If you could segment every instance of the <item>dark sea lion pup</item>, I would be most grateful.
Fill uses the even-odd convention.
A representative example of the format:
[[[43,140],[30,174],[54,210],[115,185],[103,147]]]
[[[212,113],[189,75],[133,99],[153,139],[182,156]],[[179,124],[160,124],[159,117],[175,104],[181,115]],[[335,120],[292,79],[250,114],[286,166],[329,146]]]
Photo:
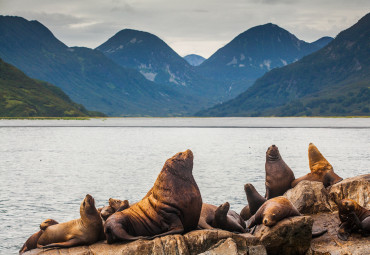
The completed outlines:
[[[152,191],[147,194],[143,199],[129,208],[120,212],[115,213],[107,219],[104,228],[105,235],[108,243],[126,240],[149,239],[170,234],[179,234],[191,231],[197,228],[198,223],[202,206],[202,200],[200,192],[192,174],[193,164],[193,153],[189,150],[178,153],[166,161],[153,186]]]
[[[230,210],[230,204],[227,202],[218,207],[215,212],[215,215],[213,223],[214,227],[226,230],[233,232],[245,233],[246,231],[246,225],[243,219],[234,211]]]
[[[325,188],[341,181],[343,179],[334,173],[332,165],[328,162],[325,158],[313,143],[310,143],[309,146],[308,151],[309,165],[311,172],[304,176],[297,179],[292,182],[292,187],[295,187],[300,181],[305,180],[322,182],[324,184]]]
[[[244,220],[248,220],[252,215],[254,215],[257,211],[267,199],[261,196],[257,191],[253,185],[249,183],[248,183],[244,185],[244,189],[247,197],[248,205],[243,208],[240,213],[240,215]]]
[[[198,228],[203,229],[212,229],[217,228],[233,232],[245,233],[246,226],[244,221],[235,211],[229,210],[230,204],[227,202],[218,207],[210,204],[203,203],[200,217],[198,225]]]
[[[101,218],[96,208],[94,199],[91,195],[87,194],[80,207],[80,218],[48,227],[42,234],[39,239],[37,245],[38,248],[70,247],[80,245],[89,245],[94,243],[98,241],[103,227]]]
[[[117,199],[110,198],[109,201],[109,205],[98,209],[103,220],[105,221],[115,212],[124,210],[130,207],[128,200],[124,200],[124,201]]]
[[[364,236],[370,236],[370,211],[363,207],[353,200],[349,199],[344,199],[339,202],[338,206],[339,216],[341,223],[340,227],[337,234],[338,238],[342,240],[347,241],[351,233],[356,232],[360,233]]]
[[[291,188],[291,184],[295,179],[294,173],[284,161],[281,156],[279,152],[278,147],[274,145],[271,145],[266,152],[266,164],[265,162],[266,179],[265,183],[266,189],[266,193],[265,197],[268,199],[279,196],[283,195],[287,190]]]
[[[40,224],[40,230],[32,235],[32,236],[28,238],[24,245],[22,247],[19,252],[19,254],[21,254],[27,251],[37,248],[37,243],[39,238],[46,228],[52,225],[58,224],[58,222],[52,219],[47,219]]]

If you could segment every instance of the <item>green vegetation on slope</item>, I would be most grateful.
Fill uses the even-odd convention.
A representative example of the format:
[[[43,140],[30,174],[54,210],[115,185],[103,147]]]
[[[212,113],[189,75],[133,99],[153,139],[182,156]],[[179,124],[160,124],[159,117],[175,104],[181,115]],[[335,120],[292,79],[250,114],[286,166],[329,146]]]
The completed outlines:
[[[99,116],[104,116],[101,113],[88,111],[81,105],[72,102],[68,96],[59,88],[45,82],[35,80],[30,78],[13,66],[4,62],[0,58],[0,117],[76,117]]]

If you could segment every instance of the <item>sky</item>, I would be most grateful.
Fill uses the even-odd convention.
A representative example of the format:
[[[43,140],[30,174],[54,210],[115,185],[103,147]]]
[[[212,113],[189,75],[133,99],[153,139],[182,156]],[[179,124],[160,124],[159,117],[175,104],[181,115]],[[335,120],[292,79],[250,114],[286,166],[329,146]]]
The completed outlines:
[[[30,20],[37,20],[51,30],[56,37],[68,46],[82,46],[94,48],[103,43],[119,31],[126,28],[134,29],[149,32],[161,38],[181,56],[189,54],[197,54],[207,58],[220,48],[224,46],[239,34],[254,26],[270,23],[276,24],[292,33],[302,40],[312,42],[324,36],[330,36],[334,37],[341,31],[351,26],[370,11],[370,0],[181,0],[59,0],[0,0],[0,15],[7,15],[20,16]]]

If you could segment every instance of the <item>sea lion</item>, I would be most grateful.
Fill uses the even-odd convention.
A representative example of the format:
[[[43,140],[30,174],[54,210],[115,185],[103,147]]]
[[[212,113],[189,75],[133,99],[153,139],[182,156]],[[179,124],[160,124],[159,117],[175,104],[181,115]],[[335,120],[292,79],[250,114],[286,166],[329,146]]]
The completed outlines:
[[[281,156],[279,152],[278,147],[274,145],[271,145],[266,152],[266,161],[265,165],[266,179],[265,183],[266,189],[266,193],[265,197],[268,199],[279,196],[283,195],[287,190],[291,188],[291,184],[295,179],[294,173],[284,161]]]
[[[103,228],[102,221],[98,212],[96,208],[94,199],[91,195],[87,194],[80,206],[80,214],[81,218],[62,223],[48,227],[41,235],[36,246],[39,248],[70,247],[80,245],[89,245],[94,243],[98,241]]]
[[[358,232],[365,236],[370,236],[370,211],[363,207],[353,200],[349,199],[344,199],[339,202],[338,207],[339,217],[341,222],[340,227],[337,234],[338,238],[342,240],[347,241],[350,234],[354,232]]]
[[[248,205],[243,208],[240,213],[240,215],[245,221],[249,219],[250,217],[254,215],[261,206],[267,199],[260,195],[252,184],[248,183],[244,185],[244,189],[247,197]]]
[[[275,225],[283,219],[294,216],[299,216],[301,215],[291,202],[286,198],[281,196],[277,196],[279,197],[272,198],[266,201],[257,211],[250,219],[248,228],[252,228],[254,226],[262,223],[266,226],[271,227]]]
[[[218,207],[210,204],[203,203],[200,217],[198,225],[198,228],[203,229],[212,229],[217,228],[233,232],[245,233],[247,231],[245,230],[246,226],[244,221],[235,211],[229,210],[230,204],[227,202]]]
[[[52,219],[47,219],[40,224],[40,230],[29,237],[22,247],[19,252],[19,254],[22,254],[27,251],[37,248],[37,243],[39,238],[46,228],[52,225],[58,224],[58,222]]]
[[[110,215],[111,216],[115,212],[124,210],[130,207],[128,200],[124,200],[124,201],[117,199],[110,198],[109,201],[109,205],[103,207],[98,209],[98,212],[100,210],[100,214],[104,222],[105,221],[106,221]]]
[[[327,187],[330,186],[343,180],[341,177],[334,173],[332,165],[328,162],[313,143],[310,143],[308,149],[309,167],[311,172],[304,176],[297,179],[292,182],[292,187],[295,187],[300,181],[305,180],[322,182],[326,188]]]
[[[104,228],[105,235],[108,243],[126,240],[149,239],[170,234],[181,234],[196,229],[198,224],[202,205],[202,200],[200,192],[192,174],[193,164],[193,154],[190,149],[186,151],[178,153],[166,161],[153,186],[152,191],[147,194],[143,199],[129,208],[120,212],[115,213],[107,219]]]

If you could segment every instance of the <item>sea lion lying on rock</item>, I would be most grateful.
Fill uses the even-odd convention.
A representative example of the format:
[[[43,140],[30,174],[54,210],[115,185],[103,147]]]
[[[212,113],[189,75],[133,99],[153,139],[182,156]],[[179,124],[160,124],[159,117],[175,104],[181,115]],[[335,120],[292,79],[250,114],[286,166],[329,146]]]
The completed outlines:
[[[212,229],[217,228],[233,232],[245,233],[247,231],[245,230],[246,226],[244,220],[234,211],[229,209],[230,207],[229,203],[227,202],[218,207],[210,204],[203,203],[200,217],[198,225],[199,229]]]
[[[108,243],[126,240],[148,239],[171,234],[181,234],[196,229],[198,224],[199,219],[202,206],[202,200],[200,192],[192,174],[193,164],[193,154],[190,150],[178,153],[166,161],[151,190],[143,199],[129,208],[120,212],[115,213],[107,219],[104,228],[105,235]]]
[[[339,217],[341,222],[340,227],[337,234],[338,238],[342,240],[347,241],[350,234],[354,232],[358,232],[365,236],[370,236],[370,211],[363,207],[353,200],[349,199],[342,199],[338,205]]]
[[[92,244],[98,241],[100,237],[103,228],[102,221],[98,212],[96,208],[94,199],[91,195],[87,194],[80,206],[80,214],[81,218],[62,223],[56,225],[50,226],[42,233],[38,241],[37,246],[39,248],[69,247],[80,245],[87,245]]]
[[[40,224],[40,230],[29,237],[22,247],[19,252],[19,254],[21,254],[27,251],[37,248],[37,243],[39,238],[46,228],[52,225],[58,224],[58,222],[52,219],[47,219]]]
[[[280,196],[268,200],[260,207],[254,215],[250,218],[248,228],[250,229],[256,225],[263,224],[268,227],[272,227],[276,225],[280,221],[286,218],[296,216],[302,216],[299,212],[289,200],[284,197]],[[315,232],[312,233],[312,238],[318,237],[326,233],[328,229],[326,229]]]
[[[243,208],[240,213],[240,215],[244,220],[248,220],[250,217],[254,215],[261,206],[267,199],[261,196],[257,191],[253,185],[249,183],[248,183],[244,185],[244,190],[246,194],[248,205]]]
[[[265,197],[268,199],[279,196],[283,195],[287,190],[291,188],[291,184],[295,179],[294,173],[284,161],[281,156],[279,152],[278,147],[274,145],[271,145],[266,152],[266,161],[265,165],[266,179],[265,183],[266,189],[266,193]]]
[[[124,210],[130,207],[128,200],[124,200],[124,201],[117,199],[110,198],[109,201],[109,205],[98,209],[99,212],[100,210],[100,214],[103,220],[106,221],[110,215],[111,216],[115,212]]]
[[[263,204],[251,218],[249,223],[248,228],[251,228],[259,224],[263,224],[266,226],[271,227],[275,225],[283,219],[294,216],[299,216],[301,215],[298,211],[289,200],[284,197],[280,196],[268,200]]]
[[[326,188],[327,187],[330,186],[343,180],[341,177],[334,173],[332,165],[328,162],[313,143],[310,143],[308,149],[309,165],[311,172],[304,176],[297,179],[292,182],[292,187],[295,187],[300,181],[305,180],[322,182]]]

